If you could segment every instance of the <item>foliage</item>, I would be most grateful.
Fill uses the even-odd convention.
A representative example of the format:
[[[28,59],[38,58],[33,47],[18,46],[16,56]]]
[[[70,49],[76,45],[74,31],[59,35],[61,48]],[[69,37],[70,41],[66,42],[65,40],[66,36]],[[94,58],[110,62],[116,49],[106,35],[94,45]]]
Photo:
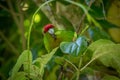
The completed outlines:
[[[9,0],[2,0],[0,3],[0,24],[1,22],[0,31],[0,79],[3,80],[9,79],[7,80],[87,80],[119,80],[120,78],[120,62],[119,64],[120,58],[120,45],[110,34],[108,29],[119,29],[120,25],[116,25],[112,23],[107,19],[109,10],[113,2],[118,1],[106,0],[107,1],[99,0],[47,0],[49,1],[43,0],[19,0],[15,1]],[[52,38],[50,34],[43,32],[43,26],[51,22],[55,27],[56,40]]]

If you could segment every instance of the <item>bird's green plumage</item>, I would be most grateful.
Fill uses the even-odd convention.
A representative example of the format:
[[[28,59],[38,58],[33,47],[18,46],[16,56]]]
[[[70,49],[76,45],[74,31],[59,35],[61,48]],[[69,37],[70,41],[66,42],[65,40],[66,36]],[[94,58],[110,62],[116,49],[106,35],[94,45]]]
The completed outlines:
[[[45,33],[44,36],[44,43],[45,47],[48,52],[48,53],[52,51],[51,50],[58,46],[59,46],[59,44],[63,41],[72,41],[73,40],[74,32],[70,31],[60,30],[56,32],[55,31],[56,39],[53,38],[49,33]]]

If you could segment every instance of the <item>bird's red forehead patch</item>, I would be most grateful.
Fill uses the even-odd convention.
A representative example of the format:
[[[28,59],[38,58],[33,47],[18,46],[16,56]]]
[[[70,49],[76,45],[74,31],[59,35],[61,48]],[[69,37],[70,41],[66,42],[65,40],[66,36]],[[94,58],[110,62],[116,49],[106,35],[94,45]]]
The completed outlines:
[[[55,27],[51,24],[46,24],[48,25],[45,25],[43,29],[44,29],[44,33],[46,33],[49,29]]]

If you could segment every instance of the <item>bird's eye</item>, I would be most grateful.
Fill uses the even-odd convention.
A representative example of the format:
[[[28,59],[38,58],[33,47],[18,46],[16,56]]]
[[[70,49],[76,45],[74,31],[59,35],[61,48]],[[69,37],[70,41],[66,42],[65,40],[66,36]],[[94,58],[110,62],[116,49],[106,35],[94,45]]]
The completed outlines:
[[[54,34],[54,30],[55,29],[51,28],[47,31],[51,34]]]

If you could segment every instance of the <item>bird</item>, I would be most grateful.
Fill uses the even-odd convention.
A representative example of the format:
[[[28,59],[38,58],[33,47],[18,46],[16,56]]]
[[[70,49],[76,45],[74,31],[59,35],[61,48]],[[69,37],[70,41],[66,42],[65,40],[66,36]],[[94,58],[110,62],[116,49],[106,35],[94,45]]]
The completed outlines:
[[[44,45],[48,53],[52,51],[52,49],[57,48],[55,47],[59,47],[60,43],[64,41],[71,42],[72,41],[74,36],[74,32],[72,31],[62,30],[58,30],[54,28],[56,27],[52,24],[48,24],[43,27],[43,32],[44,38],[43,39]]]

